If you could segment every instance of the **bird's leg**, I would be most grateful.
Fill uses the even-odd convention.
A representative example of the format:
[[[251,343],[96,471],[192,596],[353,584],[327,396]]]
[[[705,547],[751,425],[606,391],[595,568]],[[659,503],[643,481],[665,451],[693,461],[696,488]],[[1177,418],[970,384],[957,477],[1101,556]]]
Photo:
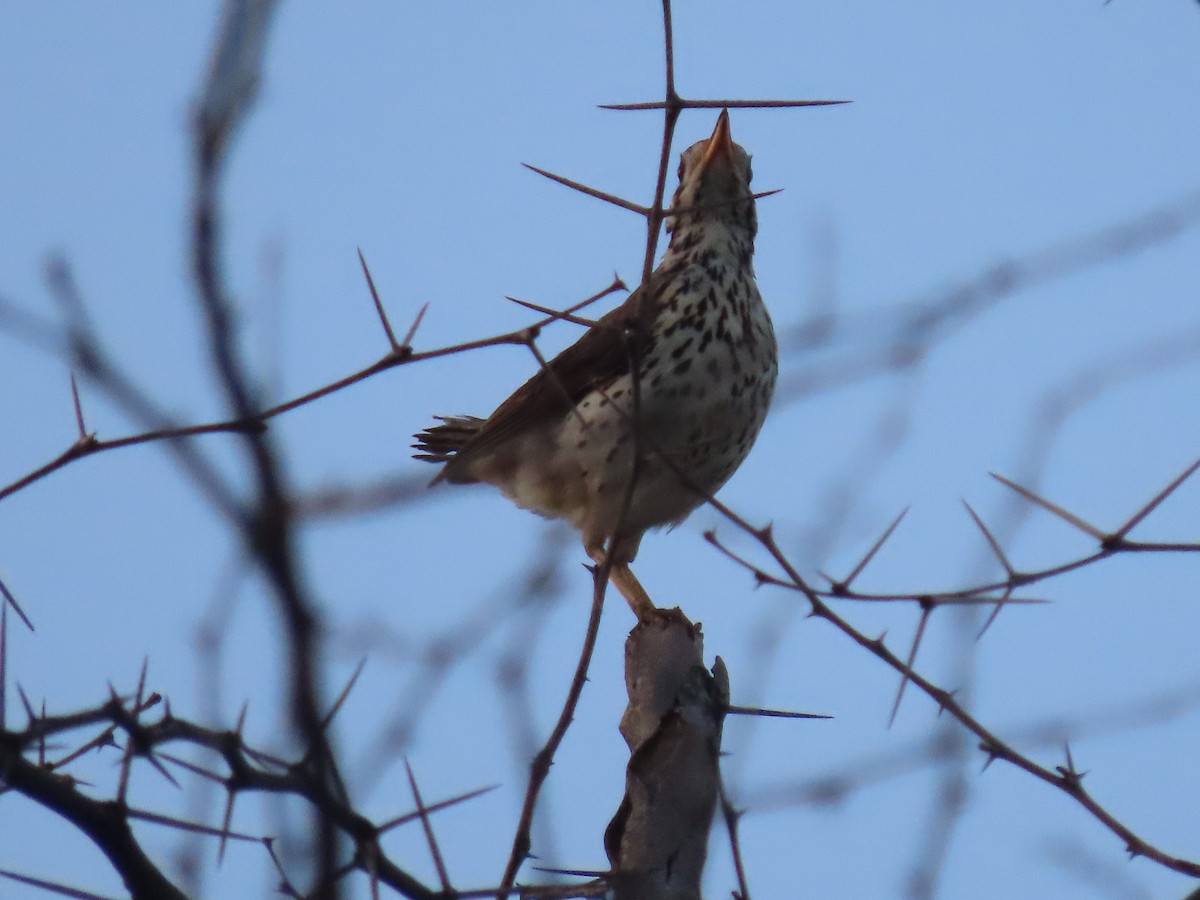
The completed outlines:
[[[609,581],[624,597],[640,622],[648,620],[657,609],[644,588],[629,567],[628,562],[613,562],[609,574]],[[587,548],[588,553],[597,566],[602,566],[606,558],[606,550],[602,546]]]
[[[648,594],[627,563],[613,566],[610,575],[610,581],[619,591],[629,604],[640,622],[646,622],[657,609]]]

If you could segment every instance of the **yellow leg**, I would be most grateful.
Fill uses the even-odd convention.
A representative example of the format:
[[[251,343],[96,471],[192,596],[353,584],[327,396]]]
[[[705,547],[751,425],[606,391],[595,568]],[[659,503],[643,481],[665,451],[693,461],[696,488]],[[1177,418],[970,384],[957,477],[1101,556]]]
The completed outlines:
[[[657,609],[648,594],[630,569],[628,563],[615,563],[611,568],[609,575],[610,582],[624,597],[640,622],[647,621]],[[605,558],[605,551],[601,548],[588,550],[589,555],[597,566],[601,566]]]
[[[627,564],[613,566],[610,576],[610,581],[619,591],[627,601],[641,623],[650,619],[657,609],[646,591]]]

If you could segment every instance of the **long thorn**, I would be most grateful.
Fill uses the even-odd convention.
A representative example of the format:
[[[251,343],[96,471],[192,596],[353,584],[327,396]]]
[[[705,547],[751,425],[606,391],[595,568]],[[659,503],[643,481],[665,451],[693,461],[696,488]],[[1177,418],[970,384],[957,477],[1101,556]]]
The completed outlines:
[[[1155,509],[1185,481],[1200,468],[1200,459],[1197,459],[1144,506],[1112,535],[1113,540],[1123,538]]]
[[[425,807],[426,814],[436,812],[465,802],[497,789],[500,785],[492,785],[474,790]],[[420,816],[414,812],[403,815],[384,822],[377,827],[379,835],[416,819]]]
[[[505,299],[523,307],[550,317],[555,320],[566,321],[586,327],[593,327],[597,321],[573,315],[569,312],[557,310],[511,296],[505,294]]]
[[[325,717],[321,720],[321,730],[327,730],[332,721],[340,710],[356,683],[365,668],[366,659],[365,657],[359,661],[352,675]]]
[[[250,842],[259,842],[262,838],[250,834],[232,831],[220,832],[216,829],[209,826],[172,817],[146,810],[131,808],[126,811],[130,817],[196,833],[214,836],[226,836],[235,840]]]
[[[35,630],[33,625],[14,596],[1,579],[0,581],[0,595],[2,595],[4,601],[4,605],[11,606],[26,626],[31,632]]]
[[[377,313],[393,352],[400,352],[404,345],[398,343],[387,315],[385,311],[368,266],[361,248],[357,248],[358,257]]]
[[[852,583],[871,561],[889,538],[909,511],[910,507],[905,507],[895,518],[842,583],[843,588],[848,589]]]
[[[1005,590],[1001,598],[996,602],[992,611],[976,635],[976,641],[980,641],[996,620],[1008,599],[1012,589],[1012,585],[1009,585]]]
[[[649,215],[650,211],[645,207],[614,195],[588,186],[527,163],[521,163],[527,168],[549,179],[568,187],[617,206],[637,213],[644,217]]]
[[[421,307],[407,331],[400,347],[400,351],[411,350],[412,345],[412,341],[429,307],[428,301]]]
[[[932,607],[924,607],[922,612],[901,680],[888,722],[889,729],[894,723],[906,688],[910,680],[910,676]]]
[[[217,863],[219,867],[223,862],[227,845],[227,837],[230,833],[230,828],[237,792],[233,785],[227,782],[226,787],[228,794],[226,801],[219,838]]]
[[[74,411],[77,426],[79,443],[83,443],[88,441],[88,434],[85,426],[77,384],[73,371],[70,376],[70,380]]]
[[[680,99],[677,104],[680,108],[703,109],[741,108],[745,109],[762,108],[795,108],[814,107],[849,104],[853,100],[686,100]],[[598,105],[601,109],[622,111],[641,110],[658,110],[667,108],[668,104],[661,101],[606,104]]]
[[[1098,528],[1060,506],[1052,502],[996,473],[992,472],[991,476],[1030,501],[1055,515],[1101,542],[1108,540],[1109,536]]]
[[[736,706],[730,706],[724,707],[723,711],[727,714],[749,715],[763,717],[787,718],[796,719],[834,719],[832,715],[806,713],[781,710]]]
[[[111,900],[111,897],[94,893],[62,884],[41,879],[0,868],[0,877],[31,886],[43,891],[80,900]]]
[[[983,534],[989,545],[1008,575],[1012,577],[1016,574],[1001,546],[981,518],[967,501],[963,498],[962,502],[969,514]]]
[[[411,789],[435,866],[444,893],[448,895],[452,893],[452,889],[441,852],[437,843],[428,814],[428,810],[424,805],[413,771],[407,759],[405,759],[405,768]]]

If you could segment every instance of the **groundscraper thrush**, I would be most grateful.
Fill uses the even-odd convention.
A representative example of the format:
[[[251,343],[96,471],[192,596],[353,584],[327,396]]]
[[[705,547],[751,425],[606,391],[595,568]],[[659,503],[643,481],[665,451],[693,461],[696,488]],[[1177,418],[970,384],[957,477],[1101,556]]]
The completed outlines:
[[[646,530],[682,521],[729,478],[747,456],[767,413],[777,376],[777,347],[771,321],[755,282],[752,261],[757,224],[749,155],[732,139],[727,111],[721,112],[712,135],[682,153],[678,186],[667,214],[670,242],[652,277],[517,390],[487,418],[443,417],[441,423],[416,435],[417,458],[445,464],[433,482],[493,484],[517,504],[545,516],[565,519],[580,531],[589,556],[599,564],[611,552],[611,580],[643,620],[655,606],[629,568]]]

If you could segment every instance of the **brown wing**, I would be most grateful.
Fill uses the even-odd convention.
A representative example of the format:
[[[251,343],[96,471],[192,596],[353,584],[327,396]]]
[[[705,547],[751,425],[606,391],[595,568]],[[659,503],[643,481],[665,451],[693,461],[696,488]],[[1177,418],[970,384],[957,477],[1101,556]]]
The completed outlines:
[[[447,464],[442,476],[453,480],[469,463],[471,458],[495,448],[511,438],[539,425],[564,416],[586,395],[597,388],[610,384],[630,370],[631,353],[638,353],[649,336],[653,310],[650,293],[639,287],[618,307],[601,318],[574,344],[564,350],[533,376],[497,408],[476,433]],[[657,271],[651,282],[655,289],[661,284]]]

